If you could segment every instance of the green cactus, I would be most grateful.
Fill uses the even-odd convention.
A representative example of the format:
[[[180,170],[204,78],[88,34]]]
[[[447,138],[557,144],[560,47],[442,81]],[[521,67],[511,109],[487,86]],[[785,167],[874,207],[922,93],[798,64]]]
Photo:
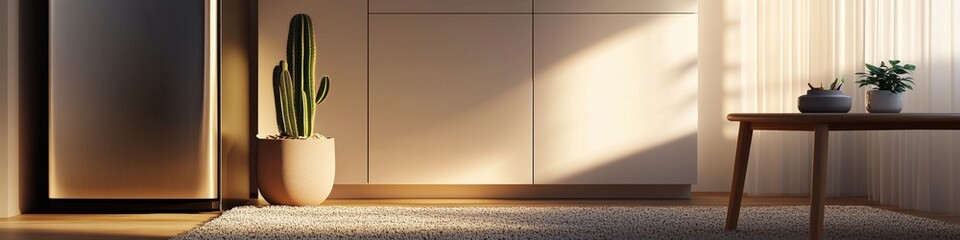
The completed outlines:
[[[277,121],[281,137],[292,138],[303,138],[310,137],[314,131],[314,125],[316,105],[321,103],[327,96],[329,91],[329,77],[323,76],[317,89],[315,78],[316,52],[316,41],[314,37],[312,21],[307,14],[297,14],[291,19],[286,52],[287,62],[282,60],[274,69],[273,80]],[[318,90],[314,93],[314,89]]]

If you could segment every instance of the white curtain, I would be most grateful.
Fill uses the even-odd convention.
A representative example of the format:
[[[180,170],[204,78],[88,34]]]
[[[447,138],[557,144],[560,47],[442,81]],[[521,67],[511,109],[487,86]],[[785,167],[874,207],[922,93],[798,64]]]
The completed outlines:
[[[856,88],[854,72],[863,71],[863,63],[878,63],[883,60],[898,59],[919,66],[914,75],[919,81],[916,88],[905,95],[905,112],[960,112],[960,1],[944,0],[793,0],[787,1],[741,0],[741,73],[740,91],[744,112],[797,112],[796,99],[808,89],[807,83],[828,85],[834,78],[841,77],[848,81],[841,89],[854,99],[852,112],[865,112],[863,105],[865,89]],[[867,197],[881,203],[915,209],[960,213],[960,149],[960,134],[947,131],[889,131],[885,132],[832,132],[830,138],[830,157],[828,167],[828,194],[832,196],[850,195]],[[809,173],[812,145],[812,132],[775,132],[757,131],[755,136],[746,188],[750,195],[806,195],[809,191]]]
[[[887,59],[898,59],[919,65],[914,77],[920,80],[916,89],[905,95],[905,112],[960,112],[960,1],[948,0],[899,1],[873,0],[865,3],[864,57],[867,62],[877,62]],[[901,131],[871,133],[861,148],[867,161],[867,194],[872,201],[914,209],[947,212],[960,212],[960,151],[956,150],[960,145],[960,133],[953,131]]]
[[[863,61],[861,16],[862,1],[792,0],[788,1],[744,0],[741,7],[741,57],[741,92],[744,112],[768,112],[772,113],[797,112],[797,97],[806,93],[808,83],[815,85],[828,84],[838,76],[849,81],[842,86],[842,91],[855,98],[853,112],[863,112],[861,92],[853,83],[855,72],[859,71]],[[812,133],[806,132],[756,131],[752,149],[746,189],[749,194],[806,195],[809,191],[809,173],[812,144]],[[830,138],[830,159],[828,167],[828,195],[862,195],[866,193],[864,159],[851,156],[855,152],[845,147],[858,140],[856,133],[833,133]]]

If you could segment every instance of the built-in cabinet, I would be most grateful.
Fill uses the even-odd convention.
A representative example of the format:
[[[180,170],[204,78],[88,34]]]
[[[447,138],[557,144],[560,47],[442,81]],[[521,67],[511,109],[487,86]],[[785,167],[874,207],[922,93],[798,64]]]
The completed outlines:
[[[688,185],[696,182],[697,82],[697,0],[371,0],[367,1],[316,1],[330,6],[306,8],[343,17],[319,23],[316,31],[346,33],[350,36],[320,36],[320,73],[329,68],[335,80],[330,98],[318,112],[322,131],[326,124],[337,139],[337,183],[404,184],[669,184]],[[268,75],[263,73],[282,52],[282,44],[264,52],[264,33],[286,35],[279,24],[300,9],[289,4],[302,2],[284,1],[280,4],[262,0],[260,7],[261,59],[273,57],[261,62],[261,88],[270,86]],[[261,128],[272,120],[272,104],[265,104],[269,91],[261,89],[261,112]],[[351,59],[351,64],[325,65],[324,57]],[[342,24],[366,30],[365,36],[345,28]],[[366,53],[366,63],[354,61],[353,55]],[[283,18],[264,27],[264,18]],[[369,3],[361,17],[357,12],[362,3]],[[277,16],[264,16],[264,9],[283,9],[269,13]],[[358,77],[367,77],[366,82],[356,82]],[[271,36],[273,42],[284,37]]]

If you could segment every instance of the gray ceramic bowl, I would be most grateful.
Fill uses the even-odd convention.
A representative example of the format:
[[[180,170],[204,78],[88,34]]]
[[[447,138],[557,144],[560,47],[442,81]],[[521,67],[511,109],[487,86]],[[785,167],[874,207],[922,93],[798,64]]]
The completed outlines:
[[[806,95],[800,96],[798,100],[798,107],[800,112],[805,113],[846,113],[850,111],[852,104],[852,98],[846,95],[841,90],[808,90]]]

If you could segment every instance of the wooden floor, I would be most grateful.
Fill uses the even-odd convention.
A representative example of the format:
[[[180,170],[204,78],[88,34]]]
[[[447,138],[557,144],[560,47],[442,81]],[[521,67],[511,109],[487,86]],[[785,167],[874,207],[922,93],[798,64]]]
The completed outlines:
[[[56,213],[26,214],[10,218],[0,218],[0,239],[30,239],[34,240],[55,239],[165,239],[175,236],[217,216],[217,212],[202,213],[123,214],[62,214]],[[691,200],[497,200],[475,199],[407,199],[373,200],[329,200],[324,204],[346,206],[366,206],[389,205],[420,206],[593,206],[727,206],[727,194],[709,193],[695,193]],[[862,198],[831,198],[827,200],[827,205],[867,205],[912,215],[940,220],[960,225],[960,215],[941,214],[901,209],[877,205]],[[744,197],[743,206],[775,206],[808,205],[808,197]]]

